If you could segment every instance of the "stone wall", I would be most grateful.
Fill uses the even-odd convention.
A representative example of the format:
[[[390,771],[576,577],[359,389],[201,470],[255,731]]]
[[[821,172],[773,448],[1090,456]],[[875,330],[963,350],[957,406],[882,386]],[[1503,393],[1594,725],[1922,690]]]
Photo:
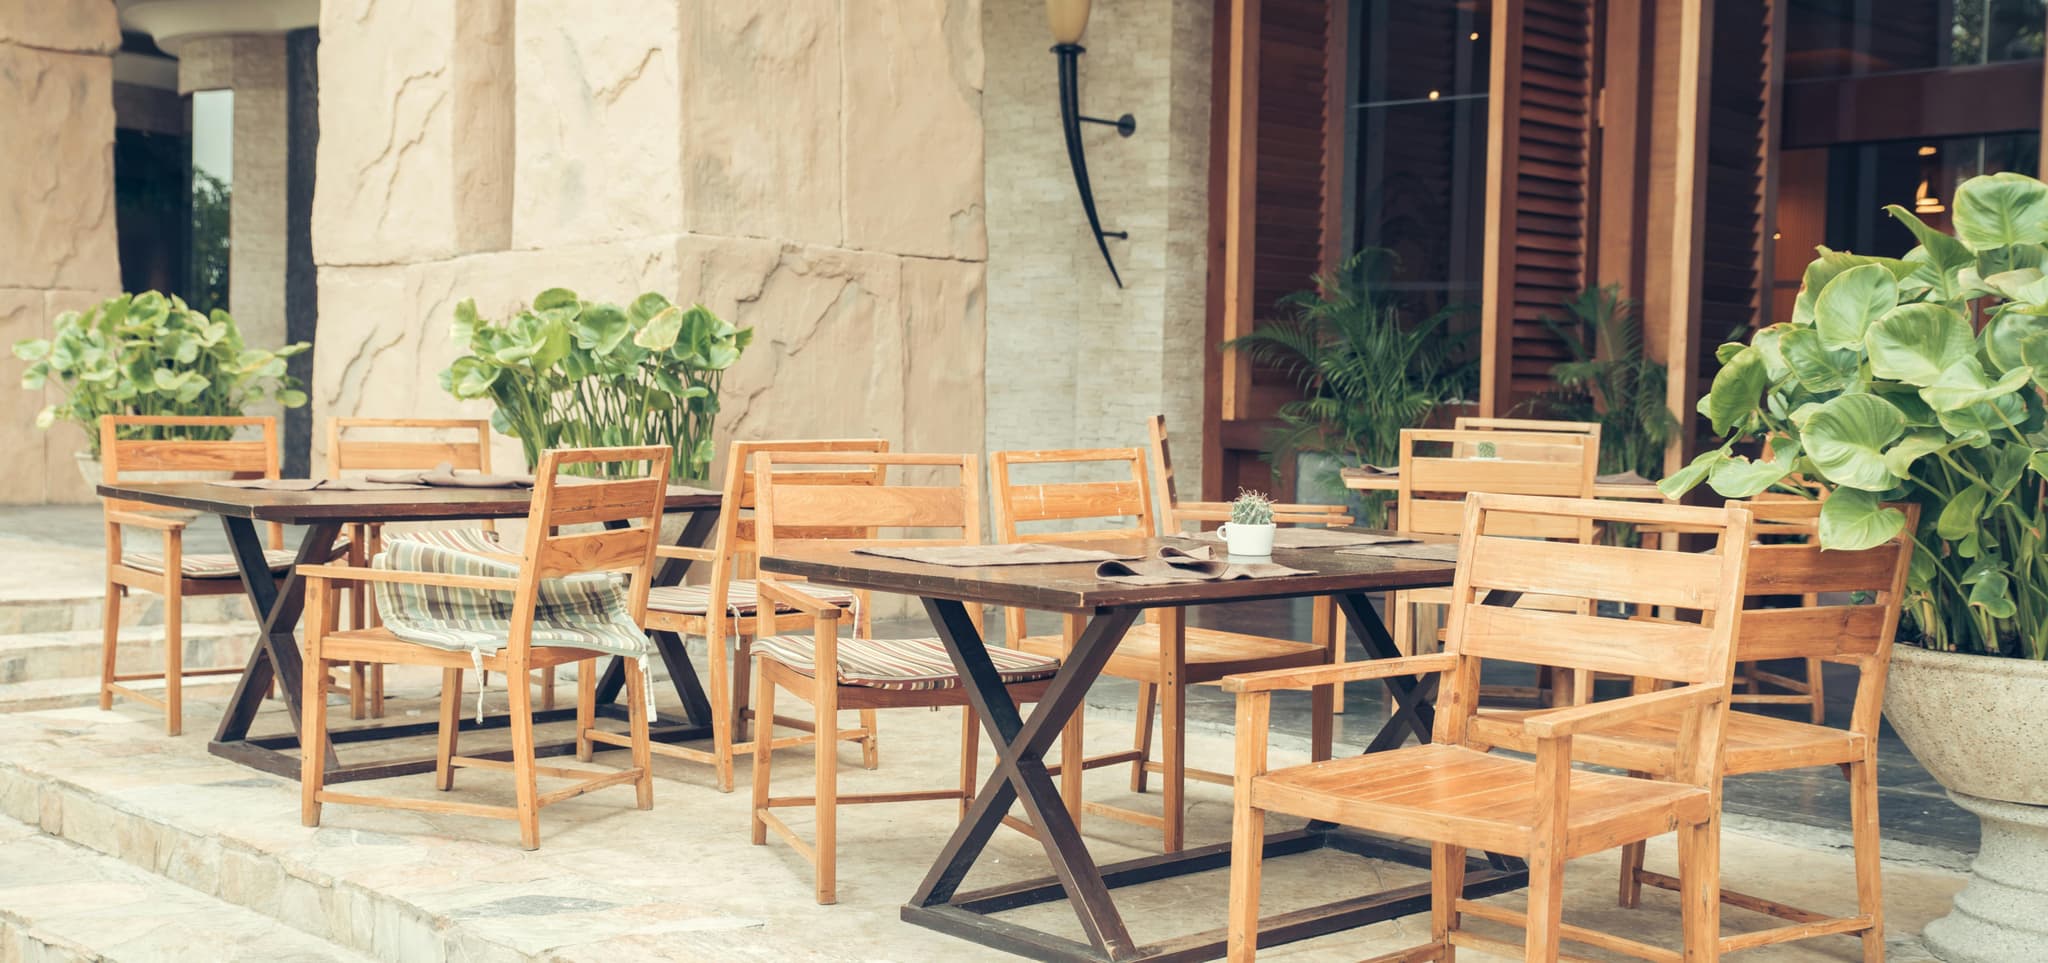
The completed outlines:
[[[1085,125],[1083,134],[1091,180],[1105,230],[1129,230],[1130,240],[1108,242],[1125,285],[1116,287],[1088,228],[1069,166],[1060,127],[1056,67],[1042,3],[1031,0],[988,0],[982,27],[989,63],[984,113],[988,156],[989,319],[988,444],[991,449],[1125,446],[1145,443],[1144,418],[1164,413],[1176,438],[1176,477],[1199,480],[1204,366],[1210,63],[1213,0],[1136,0],[1095,6],[1079,64],[1082,112],[1092,116],[1136,115],[1137,132],[1127,140],[1105,125]]]
[[[321,139],[313,230],[321,309],[313,395],[314,417],[484,414],[485,408],[448,399],[435,377],[458,352],[445,333],[454,303],[472,296],[486,316],[507,313],[550,285],[621,301],[647,289],[698,302],[757,333],[754,345],[727,377],[720,437],[878,436],[928,451],[982,449],[986,239],[983,224],[981,8],[977,0],[902,0],[883,5],[797,4],[468,0],[427,7],[329,0],[322,4]],[[503,462],[518,463],[517,445],[504,441]]]
[[[24,364],[5,349],[21,338],[46,337],[57,314],[87,306],[119,290],[113,195],[114,110],[111,54],[121,43],[112,0],[78,0],[69,3],[0,3],[0,127],[11,147],[7,162],[0,164],[0,291],[0,390],[8,400],[0,409],[0,451],[5,451],[9,469],[0,475],[0,503],[83,502],[91,497],[74,463],[73,453],[83,447],[84,433],[68,424],[43,433],[32,426],[37,410],[56,398],[53,390],[34,396],[17,389]]]

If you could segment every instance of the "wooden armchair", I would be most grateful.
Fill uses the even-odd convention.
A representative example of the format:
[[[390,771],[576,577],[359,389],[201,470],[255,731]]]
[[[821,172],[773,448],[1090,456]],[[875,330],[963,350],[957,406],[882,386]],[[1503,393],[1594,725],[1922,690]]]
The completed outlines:
[[[1599,448],[1599,432],[1534,432],[1491,430],[1407,430],[1401,432],[1397,510],[1401,531],[1426,534],[1458,534],[1465,517],[1462,503],[1469,494],[1481,492],[1500,494],[1592,498]],[[1590,519],[1567,516],[1516,517],[1497,513],[1490,517],[1488,534],[1594,543],[1597,527]],[[1405,652],[1417,651],[1419,606],[1446,606],[1449,590],[1425,589],[1393,593],[1391,601],[1391,636]],[[1591,677],[1575,676],[1575,688],[1568,692],[1556,683],[1557,672],[1544,669],[1534,689],[1488,686],[1489,697],[1583,701],[1590,697]],[[1520,607],[1585,609],[1584,600],[1557,600],[1533,597],[1518,602]]]
[[[1729,905],[1780,917],[1786,925],[1720,939],[1719,950],[1726,953],[1831,934],[1860,935],[1867,963],[1884,960],[1876,757],[1888,662],[1914,547],[1910,536],[1917,522],[1918,506],[1897,506],[1908,516],[1903,534],[1880,546],[1862,551],[1823,551],[1816,542],[1820,503],[1804,500],[1749,502],[1755,523],[1751,534],[1772,539],[1749,547],[1744,592],[1753,601],[1766,596],[1800,596],[1799,606],[1745,609],[1735,641],[1736,660],[1822,659],[1855,665],[1860,672],[1852,717],[1845,729],[1748,712],[1730,713],[1724,745],[1726,776],[1838,765],[1849,780],[1858,913],[1834,917],[1731,891],[1721,891],[1721,900]],[[1681,735],[1669,719],[1643,719],[1591,733],[1573,743],[1573,755],[1580,760],[1667,778],[1679,770]],[[1643,869],[1644,847],[1640,842],[1623,847],[1621,901],[1623,906],[1639,906],[1643,884],[1676,890],[1680,880]],[[1516,726],[1527,714],[1487,712],[1474,722],[1475,736],[1526,751]],[[1852,598],[1865,592],[1872,601],[1858,605]]]
[[[487,419],[391,419],[336,417],[327,422],[327,477],[340,480],[346,473],[391,470],[431,470],[445,463],[454,469],[490,473],[490,425]],[[383,717],[385,689],[382,664],[353,664],[346,667],[349,683],[336,689],[348,693],[351,718]],[[364,566],[382,550],[382,524],[353,523],[345,527],[349,565]],[[369,628],[379,624],[367,586],[359,583],[348,591],[349,628]],[[543,708],[554,708],[554,669],[542,672]],[[483,518],[478,523],[484,531],[495,532],[495,521]],[[331,619],[338,618],[338,605],[328,612]]]
[[[183,664],[182,601],[187,596],[240,595],[244,590],[234,558],[228,554],[185,554],[183,536],[188,521],[145,503],[104,499],[106,542],[106,595],[99,707],[110,710],[116,696],[142,701],[165,711],[167,732],[176,737],[182,730],[182,680],[193,677],[241,674],[242,664],[187,669]],[[279,478],[279,454],[274,417],[102,416],[99,423],[103,483],[114,484],[133,472],[205,473],[226,471],[239,478]],[[164,597],[165,665],[162,672],[118,672],[117,662],[121,598],[134,589],[153,592]],[[270,524],[268,562],[276,571],[290,568],[296,555],[283,547],[282,525]],[[129,550],[123,543],[123,528],[142,528],[159,533],[163,548],[157,552]],[[161,700],[124,683],[161,679],[165,683]],[[259,431],[256,439],[233,440],[234,431],[251,428]],[[217,440],[192,440],[191,434],[214,434]]]
[[[771,737],[766,721],[753,739],[752,842],[763,846],[771,829],[814,864],[816,901],[825,905],[836,901],[837,818],[839,805],[956,799],[963,813],[975,790],[979,728],[952,660],[939,638],[875,639],[863,632],[841,633],[842,606],[819,600],[796,583],[764,574],[757,583],[762,596],[778,605],[765,615],[752,651],[759,663],[758,718],[772,721],[778,688],[813,706],[815,730],[801,739],[814,745],[814,791],[810,796],[771,796]],[[763,452],[755,454],[756,530],[761,555],[807,544],[978,545],[981,535],[978,465],[974,455]],[[841,709],[932,708],[963,707],[962,756],[957,788],[866,794],[841,794],[838,783],[837,739],[820,736],[836,729],[836,715]],[[1037,701],[1059,666],[1057,660],[1012,649],[990,648],[995,666],[1017,703]],[[958,473],[958,481],[927,484],[811,481],[789,485],[780,465],[850,473],[887,470]],[[815,808],[815,840],[806,844],[774,811],[778,808],[807,806]],[[811,636],[775,635],[785,605],[811,626]],[[881,541],[872,535],[879,529],[908,529],[904,539]]]
[[[880,439],[747,442],[734,441],[729,451],[718,528],[709,547],[660,546],[658,556],[710,563],[710,577],[705,584],[666,586],[651,590],[644,625],[649,629],[701,636],[707,640],[708,695],[712,708],[713,745],[710,750],[661,742],[652,748],[658,754],[713,766],[719,791],[732,791],[735,756],[753,751],[752,742],[746,741],[752,640],[757,636],[759,593],[754,575],[757,518],[743,517],[757,508],[758,488],[751,464],[757,452],[887,452],[888,442]],[[882,471],[872,466],[829,470],[785,469],[780,484],[881,485]],[[867,769],[878,764],[874,710],[861,711],[862,726],[840,732],[840,738],[861,743]],[[856,607],[857,595],[851,591],[788,581],[784,584],[822,602],[845,608]],[[588,760],[591,741],[622,746],[623,735],[589,728],[579,734],[579,753]],[[835,526],[819,535],[845,537],[872,533]],[[809,731],[809,721],[784,718],[774,724]],[[770,750],[802,744],[805,740],[797,736],[771,743]],[[866,632],[870,623],[865,612],[856,612],[857,631]],[[729,639],[735,650],[729,658],[725,650]],[[794,614],[798,610],[783,606],[780,611]]]
[[[1277,811],[1430,842],[1433,898],[1430,941],[1375,961],[1453,960],[1459,947],[1555,962],[1564,939],[1651,959],[1673,960],[1672,951],[1561,923],[1564,871],[1567,860],[1679,830],[1685,959],[1713,959],[1718,929],[1718,806],[1722,742],[1745,573],[1751,516],[1740,504],[1713,509],[1473,493],[1466,501],[1446,648],[1442,653],[1331,667],[1235,676],[1223,688],[1238,693],[1236,787],[1228,955],[1237,962],[1255,958],[1265,815]],[[1269,770],[1267,746],[1272,691],[1422,673],[1440,675],[1431,743],[1319,763]],[[1531,713],[1510,726],[1534,754],[1533,761],[1489,753],[1505,723],[1481,733],[1475,712],[1480,665],[1496,659],[1671,680],[1680,687],[1603,702]],[[1494,513],[1555,519],[1678,522],[1718,535],[1719,555],[1698,555],[1483,535]],[[1655,780],[1573,769],[1574,745],[1595,733],[1649,719],[1672,720],[1676,747],[1672,779]],[[1496,591],[1687,607],[1705,612],[1707,625],[1655,623],[1481,604]],[[1522,857],[1530,867],[1527,913],[1461,898],[1467,848]],[[1527,935],[1521,948],[1463,930],[1463,915],[1524,926]]]
[[[1184,845],[1184,791],[1187,778],[1228,785],[1229,775],[1186,768],[1184,729],[1188,686],[1214,682],[1232,673],[1330,664],[1339,635],[1334,607],[1318,599],[1315,642],[1297,642],[1186,625],[1184,609],[1158,609],[1125,635],[1103,672],[1141,683],[1133,750],[1083,758],[1079,716],[1065,735],[1060,766],[1069,805],[1079,798],[1082,770],[1131,763],[1133,790],[1143,791],[1150,760],[1153,696],[1156,691],[1163,724],[1161,759],[1163,813],[1158,816],[1100,803],[1083,803],[1082,810],[1161,830],[1165,852],[1178,852]],[[990,456],[998,542],[1072,542],[1149,537],[1156,534],[1141,448],[1023,452],[1003,451]],[[1049,657],[1064,657],[1079,637],[1080,618],[1066,615],[1058,636],[1028,636],[1022,609],[1006,612],[1006,637],[1014,647]],[[1122,476],[1112,481],[1029,483],[1013,477],[1014,469],[1024,466],[1094,467]],[[1331,737],[1331,689],[1318,689],[1312,699],[1312,741],[1316,758],[1328,758]],[[1066,528],[1025,531],[1024,526],[1052,522],[1130,520],[1078,531]]]
[[[539,809],[595,789],[633,783],[641,810],[652,806],[647,657],[652,648],[637,622],[646,605],[665,501],[670,449],[654,446],[550,451],[542,455],[521,554],[432,554],[425,542],[392,542],[439,562],[444,572],[326,565],[300,567],[309,582],[301,729],[303,823],[317,827],[325,802],[516,820],[524,848],[539,848]],[[438,667],[443,675],[438,731],[436,788],[453,790],[455,768],[476,767],[512,772],[516,804],[507,806],[338,793],[324,788],[330,667],[352,662]],[[602,774],[536,764],[531,671],[579,662],[579,678],[592,678],[599,657],[626,656],[632,767]],[[501,672],[508,682],[512,759],[457,756],[464,674],[466,668]],[[325,611],[339,592],[366,581],[376,588],[385,625],[332,631]],[[645,476],[618,480],[564,479],[561,466],[597,462],[650,464]],[[578,707],[578,729],[587,728],[596,708],[586,686]],[[615,521],[634,522],[626,528],[569,533],[572,527]],[[536,779],[542,776],[578,781],[542,795]],[[622,591],[606,573],[627,573],[630,585]]]

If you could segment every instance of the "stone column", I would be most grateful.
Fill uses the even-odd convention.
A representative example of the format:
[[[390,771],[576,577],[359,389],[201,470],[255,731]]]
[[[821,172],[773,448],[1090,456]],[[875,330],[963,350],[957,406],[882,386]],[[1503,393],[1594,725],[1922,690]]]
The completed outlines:
[[[198,37],[182,41],[178,48],[180,94],[224,89],[233,91],[229,309],[250,344],[271,349],[285,342],[286,205],[288,111],[286,102],[285,37],[281,33],[250,35]]]
[[[115,231],[113,164],[114,115],[111,55],[121,41],[111,0],[80,0],[69,3],[0,3],[0,128],[17,148],[0,171],[0,277],[0,391],[14,395],[0,410],[0,449],[9,453],[8,471],[0,474],[0,503],[85,502],[92,497],[73,461],[85,438],[76,427],[60,426],[43,433],[32,425],[38,409],[57,399],[55,390],[26,398],[17,386],[24,365],[5,349],[21,338],[46,337],[57,314],[87,306],[118,291],[119,271]]]

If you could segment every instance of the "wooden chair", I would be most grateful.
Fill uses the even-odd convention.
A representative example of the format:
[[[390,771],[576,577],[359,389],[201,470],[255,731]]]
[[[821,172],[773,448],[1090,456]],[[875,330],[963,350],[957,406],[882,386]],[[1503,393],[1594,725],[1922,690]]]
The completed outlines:
[[[1787,919],[1787,925],[1720,939],[1722,954],[1829,934],[1861,935],[1864,959],[1872,963],[1884,960],[1876,757],[1888,663],[1914,547],[1910,535],[1917,521],[1917,505],[1897,506],[1908,515],[1903,534],[1880,546],[1859,552],[1823,551],[1816,542],[1819,502],[1804,500],[1749,502],[1755,520],[1752,535],[1781,537],[1749,547],[1744,592],[1753,604],[1743,614],[1735,642],[1737,660],[1800,658],[1825,659],[1854,665],[1860,670],[1854,709],[1846,730],[1742,711],[1730,714],[1724,745],[1724,774],[1737,775],[1839,765],[1850,783],[1858,913],[1836,918],[1736,892],[1722,890],[1723,903]],[[1680,769],[1680,734],[1669,719],[1642,719],[1587,734],[1573,743],[1574,758],[1667,778]],[[1637,907],[1643,884],[1676,890],[1679,880],[1643,869],[1644,844],[1632,843],[1623,850],[1620,903]],[[1801,605],[1776,608],[1753,607],[1763,596],[1801,596]],[[1858,604],[1833,593],[1869,593],[1870,603]],[[1510,735],[1514,720],[1527,714],[1499,713]],[[1499,744],[1526,749],[1526,742],[1503,738]],[[1823,605],[1823,593],[1839,602]]]
[[[186,554],[182,537],[188,521],[145,503],[104,499],[107,585],[99,707],[110,710],[117,695],[164,709],[167,733],[176,737],[182,730],[182,680],[193,677],[241,674],[242,664],[195,668],[183,666],[182,601],[188,596],[241,595],[245,590],[232,554]],[[230,472],[237,478],[279,478],[279,454],[274,417],[150,416],[103,416],[99,422],[103,483],[112,484],[135,472],[203,473]],[[162,672],[118,672],[117,659],[121,597],[138,588],[164,597],[165,665]],[[288,569],[295,561],[294,553],[284,549],[282,525],[270,524],[267,561],[276,570]],[[162,535],[161,552],[134,551],[123,546],[123,527],[147,529]],[[160,699],[123,683],[162,679],[165,689]],[[220,435],[219,440],[195,440],[170,436],[195,433]],[[256,439],[232,439],[234,431],[257,428]]]
[[[836,901],[837,812],[839,805],[957,799],[963,815],[976,787],[977,723],[951,659],[939,639],[876,639],[859,632],[841,638],[842,606],[820,600],[790,582],[764,573],[757,583],[763,598],[799,611],[812,628],[812,636],[776,635],[779,614],[770,611],[752,650],[758,662],[758,718],[772,721],[778,688],[812,705],[815,731],[801,738],[814,746],[814,790],[811,796],[779,797],[770,795],[773,739],[765,722],[753,740],[752,843],[764,846],[770,828],[814,864],[816,901],[825,905]],[[766,451],[755,454],[758,551],[764,555],[806,544],[973,545],[981,540],[976,456],[871,453],[781,453]],[[835,728],[840,709],[933,708],[963,706],[962,753],[958,788],[848,795],[838,788],[837,740],[819,737]],[[921,484],[822,483],[784,484],[779,464],[845,471],[959,472],[957,482]],[[1037,701],[1057,669],[1058,661],[1010,649],[990,648],[997,668],[1017,702]],[[815,809],[815,840],[806,844],[773,810],[807,806]],[[958,533],[881,541],[868,534],[880,529]],[[834,530],[862,534],[834,537]]]
[[[1079,797],[1081,771],[1129,762],[1133,791],[1144,791],[1147,770],[1162,772],[1163,814],[1158,816],[1100,803],[1083,803],[1083,811],[1160,829],[1165,852],[1178,852],[1184,845],[1184,794],[1187,778],[1227,785],[1230,775],[1188,768],[1185,763],[1185,718],[1188,686],[1216,682],[1231,673],[1330,664],[1340,635],[1334,605],[1327,599],[1316,600],[1313,642],[1296,642],[1186,625],[1184,609],[1158,609],[1126,634],[1104,669],[1105,674],[1139,682],[1141,690],[1133,749],[1084,759],[1078,722],[1069,729],[1062,750],[1061,772],[1070,804]],[[1143,449],[1135,448],[994,453],[990,460],[998,542],[1066,542],[1149,537],[1155,534]],[[1081,617],[1065,615],[1059,636],[1028,636],[1021,608],[1006,612],[1007,637],[1015,647],[1050,657],[1065,657],[1080,634]],[[1015,467],[1106,468],[1122,477],[1110,481],[1031,483],[1012,478]],[[1311,727],[1315,758],[1328,758],[1332,726],[1330,689],[1321,689],[1312,698]],[[1026,524],[1117,519],[1131,521],[1084,529],[1023,530]],[[1155,768],[1150,760],[1154,692],[1162,721],[1161,762]]]
[[[443,464],[458,469],[490,473],[490,426],[487,419],[391,419],[336,417],[327,422],[327,478],[340,479],[347,473],[392,470],[431,470]],[[382,664],[347,666],[348,684],[334,687],[348,694],[351,718],[383,717],[385,690]],[[382,549],[382,524],[351,523],[343,531],[349,545],[348,564],[362,568]],[[367,587],[358,583],[347,592],[351,628],[368,628],[379,624]],[[554,707],[554,669],[543,670],[543,708]],[[495,521],[486,518],[477,522],[484,531],[496,532]],[[338,606],[330,611],[330,617],[338,617]]]
[[[1782,705],[1806,707],[1811,723],[1819,726],[1826,722],[1826,689],[1821,657],[1804,658],[1804,678],[1794,678],[1768,667],[1759,661],[1738,660],[1733,701],[1738,705]],[[1809,510],[1817,515],[1820,491],[1810,496],[1766,491],[1751,499],[1758,504],[1781,502],[1810,506]],[[1820,604],[1816,595],[1802,594],[1802,605],[1813,606]],[[1765,518],[1765,509],[1758,508],[1759,519]],[[1792,510],[1796,516],[1802,510]]]
[[[1182,501],[1178,493],[1164,415],[1153,415],[1148,420],[1151,468],[1158,481],[1160,530],[1166,533],[1184,532],[1190,524],[1222,523],[1230,520],[1230,502]],[[1272,506],[1276,525],[1350,526],[1354,520],[1343,505],[1277,503]],[[1328,626],[1330,631],[1343,632],[1336,620],[1332,599],[1317,597],[1311,623],[1318,627]],[[1139,713],[1141,718],[1150,719],[1154,694],[1150,685],[1141,688]],[[1346,662],[1346,647],[1340,635],[1334,646],[1334,663]],[[1339,688],[1334,694],[1333,713],[1342,714],[1345,710],[1344,692]],[[1143,791],[1142,779],[1135,779],[1133,789]]]
[[[1567,860],[1679,830],[1685,960],[1714,959],[1719,920],[1718,804],[1722,742],[1747,558],[1751,516],[1740,504],[1714,509],[1476,493],[1466,500],[1446,647],[1443,653],[1225,679],[1224,689],[1238,693],[1236,786],[1228,949],[1231,960],[1254,959],[1266,814],[1282,812],[1431,843],[1432,902],[1430,942],[1375,961],[1453,960],[1460,946],[1542,962],[1559,960],[1562,939],[1660,961],[1679,957],[1668,950],[1562,923],[1563,874]],[[1328,762],[1268,770],[1267,752],[1272,691],[1423,674],[1440,674],[1432,742]],[[1475,715],[1481,663],[1496,660],[1557,665],[1580,673],[1603,672],[1668,679],[1681,686],[1598,703],[1546,710],[1510,722]],[[1720,554],[1702,555],[1483,535],[1495,513],[1556,519],[1679,522],[1718,535]],[[1674,777],[1660,781],[1572,768],[1576,743],[1604,730],[1648,719],[1674,719]],[[1656,623],[1481,604],[1494,591],[1688,607],[1706,612],[1706,625]],[[1468,848],[1525,858],[1529,872],[1527,913],[1461,898]],[[1524,926],[1522,948],[1463,930],[1462,916]],[[1489,753],[1511,738],[1528,747],[1534,760]]]
[[[1404,430],[1401,434],[1397,510],[1401,531],[1425,534],[1458,534],[1464,518],[1462,503],[1469,493],[1483,493],[1592,498],[1599,448],[1598,426],[1591,432],[1531,432],[1484,429]],[[1489,534],[1593,543],[1597,527],[1588,519],[1565,516],[1533,516],[1525,520],[1496,514],[1490,522],[1501,528]],[[1417,607],[1447,605],[1450,593],[1442,588],[1396,592],[1390,601],[1392,638],[1405,653],[1417,651]],[[1488,686],[1488,695],[1526,699],[1549,697],[1562,702],[1563,694],[1546,671],[1534,689]],[[1583,600],[1556,604],[1541,598],[1524,598],[1522,607],[1584,606]],[[1574,692],[1576,702],[1590,694],[1591,678],[1583,678]],[[1417,452],[1424,445],[1445,450],[1432,455]]]
[[[336,566],[303,566],[299,573],[309,580],[302,720],[302,820],[307,827],[319,825],[323,803],[337,803],[516,820],[525,849],[539,848],[539,809],[596,789],[633,783],[639,809],[651,809],[653,787],[648,733],[647,638],[633,622],[561,626],[537,625],[537,610],[567,590],[565,578],[588,573],[628,573],[625,607],[634,621],[644,612],[663,515],[670,450],[662,446],[548,451],[541,458],[522,553],[480,556],[482,574]],[[510,770],[515,782],[514,806],[338,793],[324,788],[323,762],[328,748],[326,688],[331,684],[330,667],[351,662],[428,666],[442,669],[435,787],[452,791],[456,767]],[[607,654],[631,654],[637,643],[638,655],[626,661],[632,767],[604,774],[536,764],[531,670],[579,662],[579,679],[593,678],[598,659]],[[488,654],[461,642],[436,643],[399,637],[391,625],[330,631],[325,611],[338,591],[365,581],[389,592],[405,589],[510,594],[502,647]],[[457,756],[465,668],[501,672],[508,681],[512,759]],[[562,466],[588,463],[647,463],[651,470],[642,477],[601,481],[561,476]],[[587,685],[578,704],[578,729],[587,727],[596,710]],[[567,787],[540,794],[538,776],[578,780]],[[571,527],[614,521],[636,523],[624,528],[570,533]],[[582,640],[535,644],[536,629],[548,630],[545,638]],[[387,621],[397,617],[398,608],[382,605]],[[463,632],[489,631],[464,621]]]
[[[713,747],[709,750],[659,742],[653,752],[713,766],[720,792],[733,790],[734,757],[754,750],[746,735],[752,640],[757,636],[758,583],[752,577],[757,554],[755,517],[742,517],[756,509],[758,490],[751,462],[757,452],[887,452],[889,443],[882,439],[733,442],[729,451],[718,528],[709,548],[659,547],[658,556],[710,563],[710,579],[705,584],[659,587],[650,591],[645,627],[706,638],[708,657],[708,694],[712,707]],[[837,470],[785,469],[778,481],[785,486],[806,484],[877,485],[884,481],[881,468],[871,466]],[[866,769],[878,764],[875,713],[870,709],[861,711],[862,727],[843,731],[840,738],[861,743]],[[850,591],[785,580],[785,584],[824,602],[853,608],[858,596]],[[582,756],[589,758],[589,741],[621,746],[623,735],[593,729],[580,733]],[[805,534],[846,537],[871,535],[868,531],[836,526],[814,534],[785,531],[785,538]],[[856,631],[866,634],[871,624],[867,612],[856,612]],[[776,725],[808,730],[807,720],[780,718]],[[772,743],[770,750],[804,743],[797,736]],[[735,648],[729,662],[724,650],[729,638]]]

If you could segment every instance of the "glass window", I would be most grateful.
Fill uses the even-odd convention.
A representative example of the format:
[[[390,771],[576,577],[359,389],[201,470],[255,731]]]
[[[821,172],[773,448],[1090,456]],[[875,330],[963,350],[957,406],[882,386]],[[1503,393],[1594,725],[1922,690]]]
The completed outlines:
[[[233,176],[233,93],[229,90],[196,91],[191,95],[192,205],[191,282],[188,287],[187,304],[201,312],[229,308],[230,222]]]
[[[1901,256],[1918,243],[1909,231],[1882,209],[1894,202],[1914,211],[1921,220],[1944,231],[1950,230],[1950,207],[1957,185],[1979,174],[2006,171],[2037,175],[2040,137],[2036,131],[1985,136],[1843,145],[1828,149],[1826,243],[1829,247],[1882,256]]]
[[[1349,132],[1352,159],[1349,234],[1352,249],[1388,247],[1401,258],[1395,288],[1406,292],[1412,309],[1425,315],[1449,304],[1476,304],[1480,301],[1485,215],[1485,176],[1491,4],[1469,0],[1361,0],[1354,9],[1354,90]]]
[[[1791,0],[1788,12],[1786,77],[1792,79],[1853,76],[2043,58],[2043,25],[2048,17],[2043,0]]]

